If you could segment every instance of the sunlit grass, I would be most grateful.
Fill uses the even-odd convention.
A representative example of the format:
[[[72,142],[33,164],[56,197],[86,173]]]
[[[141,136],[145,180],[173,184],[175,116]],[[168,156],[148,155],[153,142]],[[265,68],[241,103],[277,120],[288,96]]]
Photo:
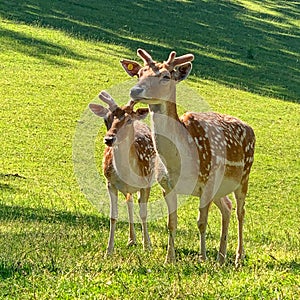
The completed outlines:
[[[139,15],[140,28],[123,13],[132,12],[132,2],[123,2],[114,8],[116,12],[108,12],[103,24],[99,20],[99,10],[108,11],[109,3],[100,4],[92,0],[85,3],[76,0],[68,9],[62,1],[60,10],[30,1],[19,2],[14,10],[9,2],[0,3],[1,22],[0,27],[0,96],[1,110],[0,127],[1,145],[0,170],[0,298],[7,299],[177,299],[296,299],[300,297],[300,229],[299,225],[300,163],[300,116],[297,60],[299,56],[292,36],[298,37],[299,31],[294,28],[296,8],[290,2],[274,1],[281,6],[276,8],[272,1],[261,3],[257,1],[221,1],[215,5],[209,1],[148,2],[143,0],[135,8]],[[193,70],[185,89],[193,89],[189,99],[179,96],[180,111],[209,109],[236,116],[250,124],[256,132],[257,142],[255,158],[246,205],[245,239],[246,257],[243,268],[236,270],[233,263],[237,241],[237,221],[233,212],[230,227],[227,264],[221,268],[216,261],[220,228],[220,214],[213,205],[209,217],[207,244],[209,260],[201,265],[198,261],[199,240],[196,223],[198,199],[189,197],[179,209],[179,219],[176,245],[178,262],[173,266],[163,265],[167,243],[166,218],[150,222],[148,226],[154,249],[146,253],[142,249],[140,224],[136,224],[138,244],[132,248],[126,248],[128,227],[127,222],[118,222],[115,251],[112,257],[104,258],[109,230],[108,214],[99,213],[80,190],[73,165],[73,144],[75,131],[89,102],[93,101],[101,89],[108,89],[119,101],[128,102],[128,90],[120,90],[120,85],[129,79],[118,63],[121,58],[138,59],[134,53],[139,45],[152,52],[155,59],[164,60],[173,48],[182,54],[191,50],[196,56]],[[257,46],[255,37],[246,37],[251,40],[245,44],[245,35],[255,32],[251,26],[242,28],[242,34],[232,36],[219,28],[240,27],[239,18],[229,23],[225,13],[224,19],[210,18],[211,14],[220,12],[220,8],[247,21],[246,15],[263,13],[275,18],[276,24],[268,23],[275,33],[279,27],[281,34],[273,36],[273,43]],[[141,8],[157,12],[167,2],[174,14],[180,8],[190,28],[188,32],[179,32],[174,29],[148,26],[160,22],[158,17],[147,18],[148,14],[141,14]],[[100,127],[96,143],[95,155],[99,171],[101,166],[104,126]],[[254,25],[263,30],[258,34],[263,35],[265,17],[261,16],[260,21],[253,19]],[[206,14],[186,9],[200,4]],[[151,202],[162,196],[157,187],[151,197]],[[107,193],[99,194],[99,200],[109,205]],[[215,31],[215,36],[201,33],[198,28]],[[287,23],[279,23],[276,18],[286,18]],[[25,4],[27,12],[16,8]],[[288,41],[282,40],[284,34],[290,34]],[[173,22],[169,17],[160,24]],[[183,25],[182,19],[177,18],[177,24]],[[116,21],[115,13],[121,17]],[[252,47],[253,53],[246,52]]]

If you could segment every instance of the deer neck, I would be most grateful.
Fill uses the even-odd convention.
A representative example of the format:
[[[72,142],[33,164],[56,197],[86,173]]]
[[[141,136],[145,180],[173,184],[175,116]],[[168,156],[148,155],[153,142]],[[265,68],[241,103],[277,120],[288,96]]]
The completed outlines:
[[[180,154],[178,148],[182,146],[184,147],[188,144],[184,142],[187,136],[184,136],[185,127],[180,121],[177,113],[176,100],[175,94],[172,98],[167,101],[162,102],[158,104],[150,104],[149,107],[151,118],[152,127],[152,131],[154,136],[155,144],[157,151],[169,174],[171,181],[175,181],[181,168],[181,161]]]
[[[167,100],[154,104],[149,104],[149,108],[153,129],[154,135],[158,134],[162,135],[166,134],[166,137],[168,137],[170,133],[178,133],[173,131],[178,129],[178,125],[181,124],[178,116],[176,102],[176,89]]]
[[[165,102],[158,104],[151,104],[149,105],[149,109],[152,114],[152,115],[154,118],[159,115],[163,115],[174,120],[179,121],[179,118],[177,113],[177,109],[176,102],[165,101]]]
[[[125,174],[120,174],[122,178],[123,176],[125,179],[127,175],[128,177],[128,170],[129,170],[136,167],[135,163],[136,161],[136,153],[134,150],[134,129],[133,125],[129,127],[131,128],[126,128],[126,134],[119,143],[116,143],[113,147],[113,161],[114,165],[117,170],[118,173],[122,172]]]
[[[172,119],[172,120],[179,121],[178,112],[177,114],[176,95],[176,89],[174,86],[174,88],[169,97],[169,98],[164,101],[160,101],[159,103],[153,104],[149,104],[149,110],[152,116],[152,120],[155,127],[155,123],[154,120],[157,116],[162,115]]]

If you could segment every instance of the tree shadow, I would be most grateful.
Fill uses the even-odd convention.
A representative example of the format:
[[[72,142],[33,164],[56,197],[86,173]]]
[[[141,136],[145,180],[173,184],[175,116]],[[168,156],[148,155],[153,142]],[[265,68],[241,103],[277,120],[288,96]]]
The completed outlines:
[[[294,260],[287,261],[283,261],[277,260],[275,261],[273,261],[267,264],[267,266],[270,270],[274,270],[274,269],[279,267],[281,269],[289,272],[290,273],[299,274],[300,270],[300,263]]]
[[[0,190],[12,193],[13,191],[14,193],[14,189],[15,188],[11,187],[11,185],[4,183],[0,183]]]
[[[261,94],[273,96],[290,101],[299,101],[300,90],[299,85],[300,78],[299,69],[299,44],[300,30],[296,21],[299,17],[299,6],[296,2],[264,1],[253,1],[253,5],[248,7],[241,1],[232,2],[223,0],[219,1],[170,1],[147,0],[135,1],[102,1],[88,0],[50,1],[26,0],[22,1],[4,1],[0,6],[0,17],[28,24],[36,24],[61,30],[79,38],[98,40],[108,44],[117,44],[122,45],[132,51],[132,58],[136,58],[135,52],[138,47],[142,47],[153,53],[154,59],[161,60],[166,59],[169,51],[175,49],[180,54],[191,52],[195,54],[194,73],[197,77],[215,80],[223,84]],[[32,53],[46,59],[45,51],[50,51],[53,55],[58,54],[65,55],[61,47],[33,39],[31,44],[37,45]],[[25,45],[31,41],[25,37],[20,37],[8,32],[3,32],[13,39],[21,38]],[[82,58],[69,50],[66,55]]]
[[[6,37],[2,39],[2,46],[9,50],[31,56],[42,60],[46,60],[50,63],[62,66],[68,66],[70,63],[62,62],[59,58],[61,55],[65,58],[69,58],[79,60],[85,59],[86,57],[75,52],[65,47],[52,43],[43,40],[29,35],[0,27],[0,36]]]
[[[77,253],[81,253],[88,249],[96,249],[95,253],[102,250],[103,245],[102,232],[108,232],[109,224],[108,218],[96,215],[56,210],[52,210],[45,208],[35,208],[13,205],[8,205],[0,203],[0,221],[1,227],[6,229],[0,232],[1,249],[0,254],[0,280],[10,278],[14,276],[25,276],[31,273],[35,269],[46,269],[50,272],[56,272],[61,265],[59,260],[64,258],[66,251],[72,251]]]
[[[54,224],[63,223],[69,226],[80,226],[84,225],[96,230],[105,227],[109,228],[109,224],[108,219],[103,216],[91,215],[80,213],[76,213],[64,211],[56,210],[52,210],[45,208],[33,208],[29,207],[0,204],[0,222],[9,221],[36,222],[50,224]]]
[[[5,193],[14,193],[19,190],[18,189],[10,183],[6,183],[7,178],[8,179],[11,181],[12,180],[20,179],[24,179],[26,178],[21,175],[20,175],[17,173],[14,174],[10,173],[0,173],[0,180],[4,180],[4,182],[0,182],[0,191],[4,192]]]

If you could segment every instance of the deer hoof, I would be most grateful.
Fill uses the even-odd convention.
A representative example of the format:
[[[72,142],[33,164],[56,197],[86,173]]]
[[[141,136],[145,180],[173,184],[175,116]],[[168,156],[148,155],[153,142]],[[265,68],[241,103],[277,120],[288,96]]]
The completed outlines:
[[[226,258],[223,254],[219,253],[217,259],[217,260],[221,266],[222,265],[225,263],[226,259]]]
[[[169,254],[167,255],[165,260],[165,264],[174,264],[176,262],[175,253],[173,254]]]
[[[144,244],[143,247],[144,251],[151,251],[152,250],[152,246],[150,242],[149,244]]]
[[[199,258],[199,262],[202,263],[206,261],[207,259],[206,255],[204,255],[200,254]]]
[[[109,258],[112,257],[113,253],[113,250],[107,250],[105,256],[105,258]]]
[[[237,254],[236,256],[235,263],[235,267],[236,269],[242,266],[243,261],[244,257],[244,255]]]
[[[127,244],[128,247],[131,247],[136,245],[136,244],[135,240],[130,239]]]

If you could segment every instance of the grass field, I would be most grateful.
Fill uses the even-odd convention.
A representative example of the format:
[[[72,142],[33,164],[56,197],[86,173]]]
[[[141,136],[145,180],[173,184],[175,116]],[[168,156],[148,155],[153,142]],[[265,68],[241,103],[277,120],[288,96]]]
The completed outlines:
[[[0,4],[0,127],[1,145],[0,168],[0,299],[300,299],[300,211],[299,206],[300,184],[300,56],[299,51],[300,29],[300,9],[298,1],[197,0],[159,1],[98,1],[94,0],[44,1],[33,0],[15,1],[3,0]],[[173,48],[178,54],[193,53],[195,57],[192,73],[185,85],[209,104],[210,109],[240,117],[254,128],[257,138],[256,152],[246,204],[245,241],[246,257],[243,267],[237,270],[233,267],[237,237],[237,223],[234,213],[231,219],[227,264],[221,268],[216,261],[220,228],[220,215],[213,206],[209,218],[207,244],[209,260],[203,264],[198,262],[198,232],[196,224],[198,200],[189,197],[179,209],[179,221],[176,245],[178,262],[174,265],[164,265],[167,241],[166,217],[151,221],[148,226],[154,249],[149,253],[142,250],[140,224],[136,224],[138,246],[126,248],[128,225],[122,220],[118,223],[114,256],[104,258],[109,230],[109,219],[106,212],[110,204],[105,191],[98,195],[99,202],[107,204],[100,213],[88,200],[78,184],[78,173],[74,172],[74,137],[89,102],[93,101],[100,90],[107,89],[121,101],[127,101],[128,90],[119,87],[129,79],[118,63],[121,58],[137,59],[135,50],[139,47],[145,48],[158,60],[164,60]],[[95,154],[97,165],[101,168],[103,127],[99,119]],[[182,108],[196,109],[200,106],[191,99],[179,99]],[[161,196],[157,187],[152,194],[152,201]],[[104,186],[103,175],[96,179]]]

